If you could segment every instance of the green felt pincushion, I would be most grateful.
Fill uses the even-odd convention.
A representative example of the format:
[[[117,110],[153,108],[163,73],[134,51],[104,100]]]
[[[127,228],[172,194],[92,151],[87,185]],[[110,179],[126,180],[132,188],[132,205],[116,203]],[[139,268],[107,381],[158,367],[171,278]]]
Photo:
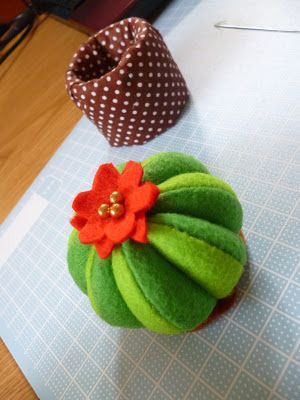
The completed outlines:
[[[73,204],[76,214],[73,224],[75,228],[69,237],[68,260],[69,270],[75,282],[83,292],[87,294],[96,313],[111,325],[130,328],[147,328],[155,332],[173,334],[194,330],[213,314],[222,300],[231,296],[241,276],[246,259],[246,247],[240,236],[242,224],[242,210],[239,200],[229,185],[209,173],[205,166],[192,157],[177,153],[159,153],[138,165],[132,162],[113,171],[113,178],[108,172],[106,181],[104,170],[95,178],[92,191],[79,194]],[[100,203],[108,202],[109,193],[116,187],[124,199],[121,219],[112,220],[109,216],[102,220],[95,214]]]

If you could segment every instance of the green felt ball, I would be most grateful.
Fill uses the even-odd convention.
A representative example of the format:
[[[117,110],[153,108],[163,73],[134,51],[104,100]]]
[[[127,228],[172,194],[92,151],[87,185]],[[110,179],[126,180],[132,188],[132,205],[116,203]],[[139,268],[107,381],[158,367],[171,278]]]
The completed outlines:
[[[239,236],[242,225],[242,210],[240,202],[230,185],[218,178],[211,175],[202,163],[190,156],[178,153],[160,153],[149,158],[141,163],[144,171],[143,182],[150,181],[159,187],[160,193],[155,205],[147,214],[148,243],[144,244],[138,243],[130,239],[115,247],[110,257],[102,259],[98,256],[95,246],[81,244],[76,229],[70,234],[68,250],[68,264],[70,273],[76,284],[89,298],[92,306],[97,314],[108,323],[114,326],[133,328],[146,328],[155,332],[167,334],[176,334],[193,330],[209,318],[219,301],[231,295],[242,274],[246,260],[246,250],[244,242]],[[124,165],[117,167],[121,172]]]

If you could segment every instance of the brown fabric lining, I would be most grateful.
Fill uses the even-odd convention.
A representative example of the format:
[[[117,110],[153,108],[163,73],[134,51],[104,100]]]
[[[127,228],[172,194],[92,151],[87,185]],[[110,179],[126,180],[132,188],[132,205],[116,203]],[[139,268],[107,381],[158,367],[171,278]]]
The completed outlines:
[[[156,137],[174,124],[182,111],[188,99],[188,90],[185,82],[178,68],[158,31],[145,20],[133,17],[114,24],[102,30],[82,45],[74,56],[66,74],[67,89],[70,96],[75,103],[100,130],[112,146],[142,144]]]

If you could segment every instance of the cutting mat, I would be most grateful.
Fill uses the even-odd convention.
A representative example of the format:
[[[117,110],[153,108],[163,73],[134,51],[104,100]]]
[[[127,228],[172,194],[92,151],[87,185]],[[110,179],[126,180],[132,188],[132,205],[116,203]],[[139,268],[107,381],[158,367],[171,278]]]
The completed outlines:
[[[300,320],[300,142],[300,35],[292,34],[229,30],[218,30],[212,26],[225,18],[230,23],[291,29],[299,28],[300,5],[298,1],[276,0],[268,1],[244,0],[243,5],[237,0],[212,1],[180,0],[172,2],[156,24],[164,36],[186,79],[191,92],[191,101],[179,123],[166,133],[142,147],[110,148],[87,118],[81,120],[1,227],[0,251],[1,313],[1,335],[41,399],[159,400],[182,399],[212,400],[221,399],[265,400],[300,399],[300,350],[299,346]],[[95,316],[87,299],[74,285],[68,274],[66,263],[66,242],[71,229],[67,221],[72,214],[70,203],[77,192],[88,189],[92,178],[99,164],[110,161],[117,163],[130,159],[139,160],[164,150],[188,152],[206,163],[212,172],[230,182],[240,197],[245,212],[244,229],[247,238],[250,261],[240,286],[240,295],[236,306],[223,317],[198,333],[168,337],[141,330],[126,330],[109,327]]]

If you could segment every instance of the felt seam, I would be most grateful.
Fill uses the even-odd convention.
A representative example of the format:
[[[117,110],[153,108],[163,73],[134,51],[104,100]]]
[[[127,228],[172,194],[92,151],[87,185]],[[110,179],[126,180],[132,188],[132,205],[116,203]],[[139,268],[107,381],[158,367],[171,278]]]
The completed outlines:
[[[240,231],[242,224],[242,210],[241,205],[237,197],[228,192],[214,188],[195,187],[189,188],[188,187],[174,190],[167,192],[161,193],[154,207],[151,211],[152,215],[159,213],[174,213],[193,216],[194,217],[204,219],[216,224],[221,225],[235,233]],[[217,207],[223,207],[215,213]]]
[[[155,222],[151,222],[150,225],[151,227],[152,223],[154,225],[163,225],[175,233],[178,231],[179,232],[189,237],[190,238],[197,240],[201,242],[205,245],[209,245],[209,246],[218,251],[226,253],[227,255],[231,257],[236,261],[238,261],[230,254],[220,249],[214,245],[210,243],[206,243],[206,241],[202,239],[190,235],[186,232],[174,227],[167,224],[164,224]]]
[[[122,246],[128,265],[130,269],[145,297],[150,298],[144,293],[148,292],[149,296],[154,299],[149,300],[150,304],[154,304],[155,309],[168,321],[186,331],[192,329],[209,316],[208,310],[212,311],[216,304],[217,300],[202,287],[172,264],[151,245],[145,247],[131,241]],[[169,305],[166,309],[163,301],[170,297],[168,301]],[[161,282],[158,285],[155,277],[160,275]],[[159,292],[166,295],[165,297],[160,297]],[[145,281],[145,286],[140,284]],[[159,266],[160,262],[163,265]],[[149,282],[147,279],[148,274]]]
[[[159,311],[151,301],[146,294],[142,289],[139,284],[134,274],[134,273],[130,267],[130,265],[127,260],[126,258],[126,254],[122,251],[122,254],[130,271],[132,275],[132,277],[138,288],[141,292],[146,301],[152,309],[156,310],[155,311],[161,319],[165,321],[172,326],[177,330],[182,330],[182,328],[178,326],[177,326],[172,322],[168,321]]]
[[[234,233],[230,230],[211,222],[200,218],[196,218],[192,216],[187,216],[182,214],[170,213],[160,213],[149,217],[148,221],[151,223],[167,226],[187,235],[206,242],[213,247],[220,249],[225,253],[231,256],[244,265],[246,261],[246,252],[242,246],[244,246],[244,242],[239,238],[240,236]],[[204,237],[200,235],[204,232],[200,232],[197,236],[191,233],[187,232],[186,227],[180,227],[177,225],[173,224],[172,219],[171,221],[160,219],[168,216],[178,218],[189,218],[193,223],[193,219],[197,223],[203,224],[205,226],[200,228],[201,229],[208,231],[206,225],[208,225],[212,230],[211,236]],[[239,248],[238,250],[239,254],[234,255],[233,252],[226,248],[226,239],[231,240],[231,244]],[[217,236],[217,235],[221,234],[227,237],[219,243],[214,242],[213,235]],[[235,243],[232,241],[235,240]]]
[[[163,152],[151,156],[142,162],[142,165],[144,169],[144,181],[149,180],[156,184],[160,184],[170,178],[182,173],[191,172],[200,172],[204,173],[209,174],[209,172],[205,166],[197,160],[191,156],[184,154],[176,152]]]
[[[154,165],[158,158],[159,158],[162,156],[166,156],[170,154],[172,155],[173,154],[177,156],[182,156],[183,154],[184,153],[172,152],[160,152],[160,153],[153,155],[149,157],[141,163],[143,167],[147,167],[151,165],[153,163]],[[209,172],[207,168],[203,165],[202,165],[204,170],[206,170],[209,175]]]
[[[89,274],[88,278],[90,283],[90,292],[94,305],[102,319],[113,326],[132,328],[142,327],[142,325],[131,312],[118,289],[112,269],[112,262],[111,257],[104,260],[98,257],[96,253],[92,260],[92,267],[90,264]]]
[[[236,197],[236,195],[232,188],[228,184],[216,177],[212,175],[207,174],[198,172],[187,172],[174,176],[159,184],[158,186],[161,192],[161,193],[170,192],[174,190],[182,189],[187,188],[195,188],[199,187],[204,188],[214,188],[226,191]]]
[[[73,279],[76,284],[80,289],[82,291],[87,294],[86,280],[85,275],[86,255],[89,251],[88,247],[91,246],[82,245],[79,240],[78,235],[78,231],[75,229],[73,229],[69,237],[67,255],[68,269]],[[84,257],[81,256],[83,251]],[[83,258],[85,259],[83,263]]]
[[[229,295],[238,281],[243,271],[243,266],[235,258],[219,249],[206,243],[205,241],[190,236],[184,232],[180,232],[181,236],[186,236],[196,243],[199,242],[199,246],[203,248],[200,250],[211,247],[218,255],[224,254],[224,258],[228,258],[227,262],[228,261],[233,268],[235,263],[235,267],[236,271],[234,271],[238,278],[233,284],[231,288],[225,287],[225,276],[218,277],[221,272],[217,271],[212,275],[211,275],[209,280],[202,274],[198,275],[193,269],[188,268],[188,262],[184,265],[177,260],[176,257],[172,259],[172,256],[166,254],[153,237],[153,232],[151,232],[151,227],[153,226],[158,228],[163,225],[152,223],[149,226],[149,232],[148,236],[151,244],[168,260],[172,263],[189,277],[193,279],[205,288],[206,291],[218,299],[223,298]],[[211,284],[210,280],[213,276],[214,279],[216,276],[218,283],[218,287],[216,288]],[[178,235],[178,231],[170,226],[165,226],[166,229]],[[209,258],[205,259],[204,257],[205,253],[203,251],[202,255],[204,262],[211,264],[210,260]]]
[[[122,251],[122,255],[132,276],[132,278],[145,300],[145,301],[158,317],[165,323],[170,326],[170,330],[174,330],[175,334],[176,333],[184,332],[183,331],[182,327],[177,326],[173,323],[167,320],[152,303],[151,301],[146,295],[143,291],[136,279],[133,272],[130,267],[129,263],[127,262],[126,255],[125,256],[123,249]]]
[[[112,266],[115,279],[117,286],[125,301],[128,307],[134,316],[146,327],[154,332],[172,334],[183,332],[182,328],[176,326],[163,318],[153,305],[146,298],[144,293],[138,284],[129,266],[124,253],[121,248],[116,248],[113,253]],[[154,322],[147,320],[146,324],[144,318],[143,322],[144,313],[141,320],[140,315],[139,311],[130,301],[130,305],[126,300],[126,293],[124,297],[124,289],[122,285],[124,282],[124,277],[122,279],[118,272],[117,265],[120,261],[126,264],[128,277],[133,283],[136,287],[138,296],[142,302],[148,309],[148,315],[151,320],[151,315],[159,318]],[[161,325],[156,327],[157,320]]]
[[[96,250],[94,246],[92,246],[87,260],[86,267],[86,277],[88,294],[91,304],[96,313],[101,317],[101,315],[100,311],[99,311],[93,296],[92,285],[91,279],[93,266],[94,264],[94,259],[96,254]]]

